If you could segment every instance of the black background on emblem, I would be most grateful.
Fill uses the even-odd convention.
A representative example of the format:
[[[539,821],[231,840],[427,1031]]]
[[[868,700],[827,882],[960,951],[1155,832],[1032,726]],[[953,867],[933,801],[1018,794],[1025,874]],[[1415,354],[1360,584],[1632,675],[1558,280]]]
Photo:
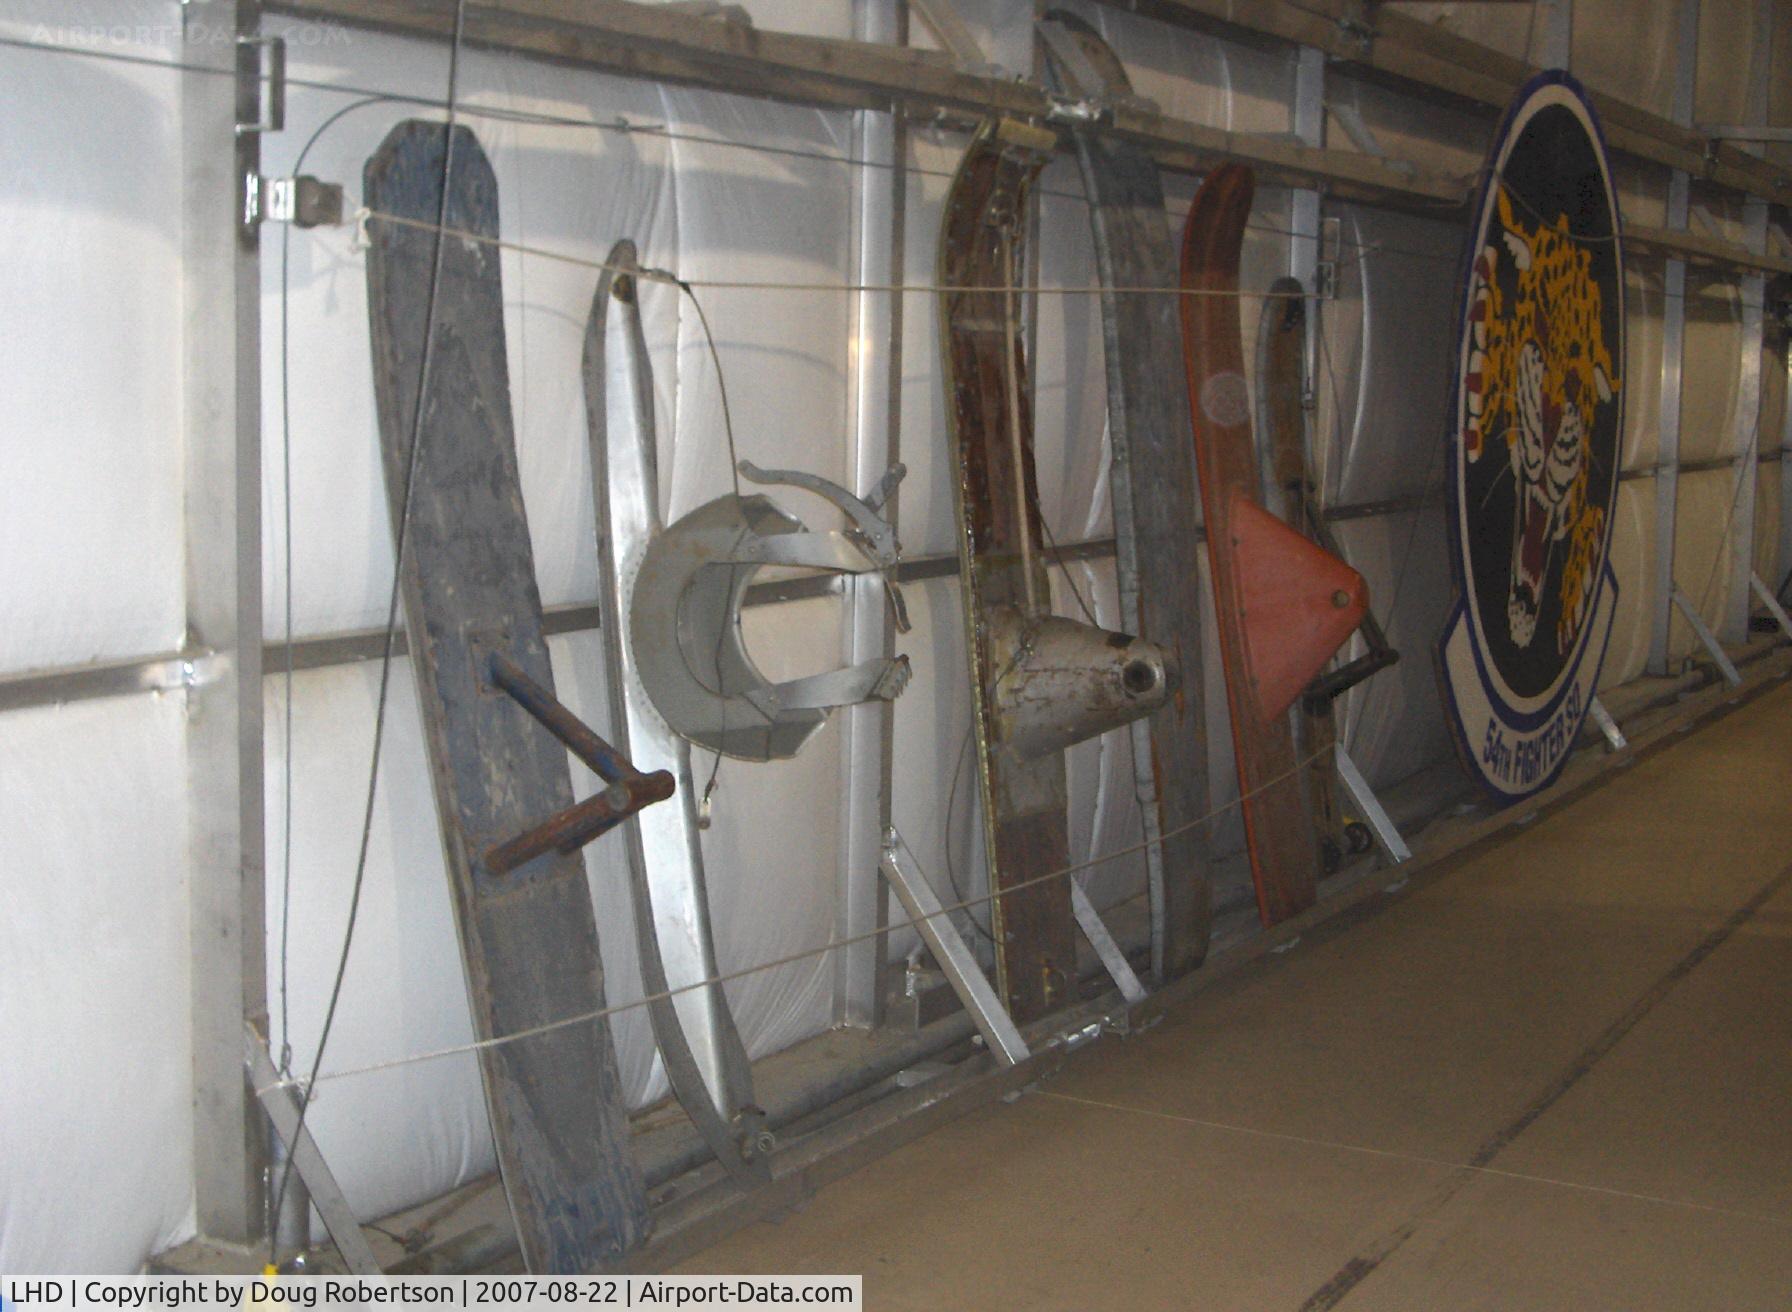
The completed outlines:
[[[1469,462],[1464,451],[1462,495],[1477,628],[1502,679],[1517,696],[1536,696],[1548,690],[1574,655],[1593,615],[1590,605],[1581,632],[1565,654],[1557,652],[1556,627],[1562,611],[1561,586],[1568,539],[1551,544],[1535,634],[1528,649],[1512,643],[1507,612],[1516,522],[1517,486],[1503,432],[1489,431],[1480,461]],[[1572,235],[1590,240],[1591,274],[1602,295],[1602,329],[1617,385],[1624,369],[1620,316],[1617,250],[1600,159],[1582,121],[1567,107],[1552,104],[1531,117],[1509,155],[1502,175],[1517,221],[1527,229],[1552,224],[1565,212]],[[1603,570],[1617,465],[1620,407],[1615,401],[1597,406],[1589,448],[1587,502],[1607,508],[1607,522],[1597,564]],[[1517,299],[1517,272],[1504,245],[1496,201],[1489,209],[1489,223],[1481,245],[1494,245],[1499,252],[1496,276],[1508,307]]]

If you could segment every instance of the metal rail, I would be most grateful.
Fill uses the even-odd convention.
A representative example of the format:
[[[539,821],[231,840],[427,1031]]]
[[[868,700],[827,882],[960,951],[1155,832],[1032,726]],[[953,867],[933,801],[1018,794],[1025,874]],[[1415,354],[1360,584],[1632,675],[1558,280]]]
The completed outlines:
[[[966,71],[935,52],[879,43],[812,37],[699,18],[631,0],[490,0],[469,6],[467,34],[470,44],[649,80],[693,84],[732,93],[839,108],[899,110],[930,121],[970,122],[993,113],[1050,120],[1062,104],[1036,83]],[[1322,187],[1332,196],[1430,212],[1467,202],[1463,182],[1399,160],[1310,146],[1276,136],[1236,133],[1126,105],[1106,107],[1099,128],[1135,142],[1171,171],[1200,173],[1225,158],[1245,160],[1267,181],[1297,187]],[[1502,108],[1529,65],[1412,22],[1381,14],[1367,67],[1384,72],[1390,64],[1411,82]],[[1782,200],[1792,197],[1792,175],[1730,146],[1712,146],[1703,138],[1608,97],[1596,97],[1614,145],[1721,185]],[[1273,0],[1103,0],[1153,17],[1294,41],[1352,63],[1365,64],[1363,49],[1340,34],[1339,21]],[[270,11],[441,40],[451,31],[453,6],[448,0],[272,0]],[[1626,223],[1627,240],[1635,248],[1733,267],[1792,273],[1792,261],[1707,237]],[[1430,49],[1442,40],[1448,59]],[[1343,14],[1340,0],[1321,0]],[[1475,71],[1491,60],[1496,72]]]

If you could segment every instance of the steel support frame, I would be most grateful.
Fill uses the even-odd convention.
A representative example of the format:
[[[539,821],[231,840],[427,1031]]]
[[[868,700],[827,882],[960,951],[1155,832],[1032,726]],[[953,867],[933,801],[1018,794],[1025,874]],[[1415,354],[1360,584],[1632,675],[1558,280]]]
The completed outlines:
[[[1792,331],[1784,334],[1784,358],[1775,365],[1784,371],[1786,379],[1778,455],[1779,461],[1779,520],[1773,577],[1768,582],[1772,588],[1779,588],[1792,570]]]
[[[1686,314],[1686,259],[1671,255],[1664,264],[1663,335],[1656,467],[1654,588],[1651,596],[1650,645],[1645,669],[1654,676],[1669,674],[1674,607],[1677,506]],[[1676,67],[1671,116],[1675,124],[1688,125],[1693,120],[1696,86],[1700,0],[1680,0]],[[1684,170],[1671,171],[1665,220],[1670,231],[1685,232],[1689,221],[1690,177]]]
[[[200,1235],[228,1246],[254,1244],[266,1234],[265,1176],[269,1155],[266,1124],[244,1073],[244,1022],[266,1031],[261,550],[260,275],[256,229],[244,213],[248,185],[259,176],[259,136],[238,126],[260,120],[260,0],[191,0],[184,6],[181,95],[183,198],[183,343],[187,650],[205,653],[208,677],[188,685],[186,731],[196,1212]]]
[[[1738,459],[1732,489],[1729,575],[1718,632],[1721,640],[1734,645],[1748,640],[1755,539],[1755,520],[1763,374],[1765,274],[1758,270],[1745,273],[1740,280],[1741,318],[1741,350],[1735,411],[1734,453]],[[1769,108],[1769,83],[1776,0],[1755,0],[1751,33],[1752,45],[1745,114],[1749,124],[1766,124]],[[1765,254],[1767,247],[1769,208],[1767,200],[1751,195],[1744,202],[1744,241],[1750,253]],[[1762,154],[1763,146],[1752,143],[1741,148],[1751,153]]]
[[[852,706],[842,713],[842,811],[834,926],[836,938],[852,942],[833,955],[833,1024],[867,1029],[881,1023],[886,989],[886,937],[863,938],[888,924],[888,887],[879,872],[885,834],[892,822],[894,704],[881,700]],[[849,373],[850,477],[854,492],[865,492],[900,458],[901,374],[904,297],[886,292],[855,292],[848,308],[853,330]],[[870,109],[854,111],[853,140],[860,165],[853,195],[855,282],[862,286],[899,284],[906,263],[907,129],[897,114]],[[845,662],[849,666],[894,654],[894,638],[881,578],[864,574],[845,581]],[[855,0],[855,38],[906,46],[908,38],[907,5],[904,0]],[[898,529],[900,489],[883,508],[890,526]]]
[[[1535,63],[1542,67],[1566,69],[1570,67],[1572,50],[1573,0],[1536,0],[1536,8],[1540,10],[1537,37]]]

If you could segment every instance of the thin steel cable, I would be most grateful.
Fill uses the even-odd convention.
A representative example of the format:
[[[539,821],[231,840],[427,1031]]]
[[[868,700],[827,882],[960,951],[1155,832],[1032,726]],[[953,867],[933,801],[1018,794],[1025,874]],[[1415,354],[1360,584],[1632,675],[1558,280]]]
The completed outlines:
[[[385,730],[406,544],[416,476],[419,466],[440,286],[447,243],[445,239],[453,173],[454,111],[467,0],[456,0],[454,25],[447,72],[447,111],[437,227],[433,243],[431,276],[427,291],[424,334],[403,486],[395,531],[393,580],[389,596],[365,808],[348,914],[329,1000],[309,1075],[303,1085],[298,1118],[289,1144],[293,1149],[301,1140],[340,1002],[360,907],[370,849],[381,754]],[[278,1266],[279,1221],[292,1174],[294,1154],[289,1150],[284,1160],[274,1204],[268,1242],[270,1266]]]
[[[643,279],[688,288],[715,290],[773,291],[817,293],[958,294],[1000,294],[1018,291],[1036,295],[1155,295],[1256,300],[1311,299],[1312,293],[1206,289],[1175,286],[1138,286],[1106,287],[1099,284],[1027,287],[1010,284],[960,285],[929,283],[874,283],[683,279],[665,270],[621,267],[603,259],[581,256],[366,208],[359,212],[362,218],[428,231],[474,243],[596,271],[627,272]]]
[[[691,992],[731,982],[877,939],[895,930],[915,927],[925,920],[937,919],[965,910],[1144,851],[1198,827],[1291,778],[1331,751],[1329,747],[1296,761],[1294,766],[1253,789],[1154,839],[1147,839],[1010,885],[998,892],[961,900],[921,917],[915,917],[746,967],[653,993],[632,1001],[599,1008],[509,1034],[319,1075],[306,1084],[314,1090],[315,1085],[500,1047],[570,1027],[602,1020]],[[281,1079],[256,1090],[257,1095],[295,1085],[298,1081]],[[1135,894],[1114,904],[1121,905],[1142,895]]]
[[[717,137],[669,128],[662,124],[634,123],[621,116],[608,122],[530,110],[462,104],[456,106],[457,115],[520,125],[655,136],[668,140],[839,165],[894,171],[898,167],[918,176],[951,179],[952,171],[905,162],[901,165],[844,154]],[[78,58],[88,58],[176,72],[233,77],[229,70],[114,51],[84,49],[59,43],[0,36],[0,47]],[[416,94],[289,76],[286,85],[319,93],[377,99],[438,111],[447,109],[443,101]],[[1452,264],[1453,258],[1404,247],[1381,247],[1385,252]],[[1087,197],[1079,192],[1041,187],[1039,195],[1088,205]],[[1298,236],[1293,230],[1259,222],[1247,224],[1247,230],[1281,236]],[[528,56],[514,55],[515,60],[527,62]],[[1435,202],[1446,206],[1459,202]]]
[[[283,574],[285,650],[282,673],[284,705],[281,912],[279,953],[280,1043],[276,1051],[276,1065],[282,1075],[290,1075],[289,947],[291,899],[294,741],[293,696],[294,670],[293,639],[293,603],[294,583],[292,497],[292,428],[290,371],[290,268],[292,224],[282,226],[280,273],[280,393],[282,436],[282,519],[285,556]],[[315,144],[339,121],[356,110],[384,102],[384,97],[368,97],[339,108],[317,125],[296,156],[292,172],[299,173]]]

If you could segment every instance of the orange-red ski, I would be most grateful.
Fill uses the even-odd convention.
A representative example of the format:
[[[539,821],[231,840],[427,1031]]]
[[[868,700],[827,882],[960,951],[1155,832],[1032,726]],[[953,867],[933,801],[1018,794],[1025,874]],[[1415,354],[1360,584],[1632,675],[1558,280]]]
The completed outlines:
[[[1367,607],[1367,589],[1360,574],[1261,507],[1261,476],[1252,435],[1237,292],[1240,250],[1255,190],[1249,168],[1226,164],[1208,175],[1196,196],[1183,233],[1181,283],[1192,294],[1181,297],[1185,362],[1220,637],[1247,840],[1261,919],[1271,926],[1314,904],[1320,867],[1319,837],[1309,809],[1286,710],[1361,621]]]

